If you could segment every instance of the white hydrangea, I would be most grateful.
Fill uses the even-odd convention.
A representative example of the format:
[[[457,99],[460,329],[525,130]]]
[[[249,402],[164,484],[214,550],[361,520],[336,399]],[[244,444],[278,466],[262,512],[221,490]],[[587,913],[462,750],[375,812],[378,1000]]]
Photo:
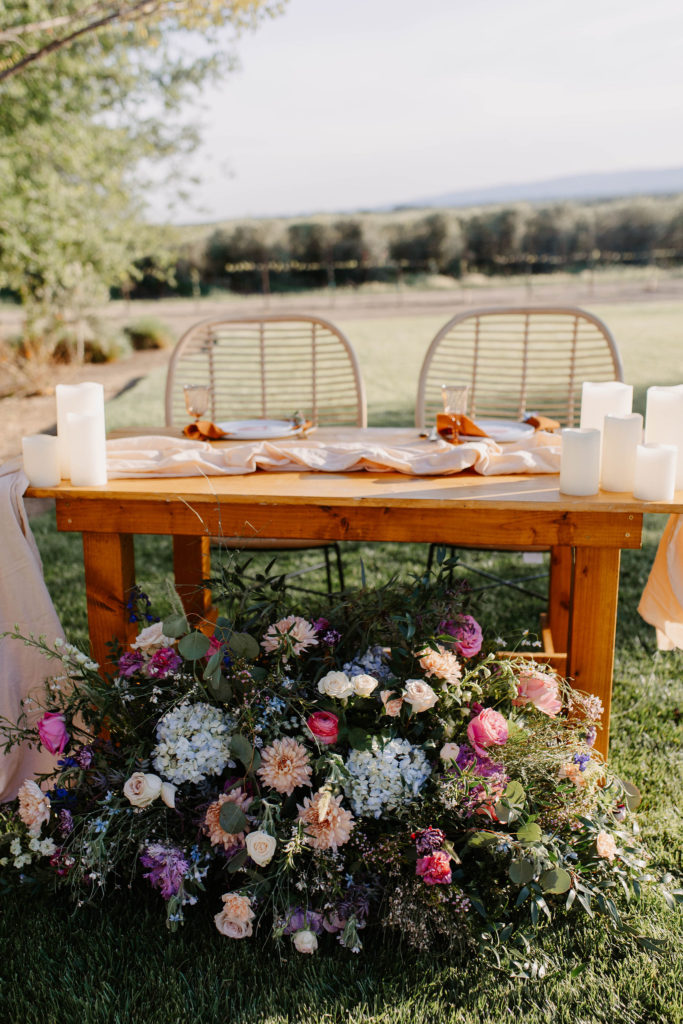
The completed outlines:
[[[200,702],[192,704],[185,702],[166,714],[157,725],[157,746],[152,750],[153,766],[157,772],[176,785],[187,782],[198,783],[208,776],[219,775],[230,761],[230,734],[232,723],[218,707]]]
[[[351,779],[345,784],[344,789],[356,815],[380,817],[384,811],[391,811],[412,803],[417,797],[431,770],[423,751],[418,747],[412,746],[407,740],[393,739],[382,745],[375,737],[370,751],[351,751],[346,763]]]

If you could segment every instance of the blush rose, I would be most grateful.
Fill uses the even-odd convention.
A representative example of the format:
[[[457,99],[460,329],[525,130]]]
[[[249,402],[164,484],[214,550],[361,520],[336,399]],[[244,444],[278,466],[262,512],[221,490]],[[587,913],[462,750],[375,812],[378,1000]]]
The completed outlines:
[[[495,745],[504,745],[508,738],[508,728],[506,720],[502,715],[491,708],[485,708],[470,721],[467,730],[467,736],[477,754],[481,756],[486,756],[486,748]]]
[[[517,677],[518,695],[511,703],[522,706],[530,702],[540,711],[550,717],[555,717],[562,708],[562,703],[559,697],[559,686],[557,678],[547,673],[531,670],[525,670]]]

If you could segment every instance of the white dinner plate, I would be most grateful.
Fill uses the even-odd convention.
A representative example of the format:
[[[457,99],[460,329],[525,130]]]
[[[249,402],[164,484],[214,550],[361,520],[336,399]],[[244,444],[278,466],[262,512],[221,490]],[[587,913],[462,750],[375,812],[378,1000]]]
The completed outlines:
[[[493,440],[499,443],[510,443],[519,441],[533,434],[535,429],[531,424],[514,421],[494,419],[478,419],[474,422]]]
[[[222,430],[227,435],[227,439],[244,440],[264,440],[295,437],[302,432],[303,427],[295,425],[291,420],[261,419],[242,420],[228,421],[217,423],[218,428]],[[314,429],[309,427],[307,433]]]

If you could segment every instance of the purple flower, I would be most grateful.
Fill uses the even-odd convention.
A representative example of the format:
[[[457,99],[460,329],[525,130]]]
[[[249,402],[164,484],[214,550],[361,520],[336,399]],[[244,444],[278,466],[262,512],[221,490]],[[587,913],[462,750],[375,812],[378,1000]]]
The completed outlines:
[[[297,907],[289,910],[283,934],[290,935],[298,931],[306,929],[312,931],[316,934],[321,934],[324,928],[323,919],[323,915],[317,912]]]
[[[144,662],[143,654],[139,651],[126,651],[120,657],[118,663],[118,672],[119,676],[130,677],[140,670]]]
[[[332,629],[325,632],[322,637],[322,642],[328,646],[331,647],[335,646],[341,639],[341,633],[336,630]]]
[[[61,809],[59,812],[59,830],[62,836],[67,836],[73,829],[74,825],[71,811],[67,809]]]
[[[456,652],[463,657],[469,658],[479,653],[483,640],[482,630],[479,624],[471,615],[464,614],[458,616],[453,620],[443,620],[439,625],[439,633],[454,636],[453,645]]]
[[[149,676],[156,678],[162,678],[175,672],[182,664],[182,658],[172,647],[162,647],[155,652],[147,666],[146,671]]]
[[[585,742],[587,746],[592,747],[594,744],[597,737],[597,729],[592,725],[587,731],[585,737]]]
[[[588,763],[591,759],[590,754],[576,753],[573,758],[573,763],[577,764],[581,772],[584,772]]]
[[[81,768],[86,769],[90,767],[94,759],[94,752],[91,746],[84,746],[77,751],[74,756],[76,762]]]
[[[189,864],[183,851],[179,847],[165,845],[161,843],[149,843],[140,856],[142,866],[151,869],[142,875],[151,882],[152,887],[159,889],[163,898],[167,900],[178,893],[184,876],[189,869]]]
[[[330,624],[328,620],[323,617],[320,617],[311,624],[316,632],[322,632],[327,629]]]
[[[416,849],[418,856],[422,857],[440,849],[446,838],[444,832],[437,828],[429,826],[412,834],[415,841]]]

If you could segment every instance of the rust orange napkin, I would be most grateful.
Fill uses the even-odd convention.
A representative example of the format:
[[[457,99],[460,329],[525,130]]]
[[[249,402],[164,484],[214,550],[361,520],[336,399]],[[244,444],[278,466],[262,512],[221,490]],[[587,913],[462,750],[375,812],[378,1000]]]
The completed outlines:
[[[558,421],[540,414],[534,414],[526,417],[524,422],[531,425],[537,430],[543,430],[551,432],[558,430],[561,425]]]
[[[190,439],[206,441],[220,439],[226,436],[225,432],[222,430],[211,421],[200,420],[187,425],[183,430],[183,435]]]

